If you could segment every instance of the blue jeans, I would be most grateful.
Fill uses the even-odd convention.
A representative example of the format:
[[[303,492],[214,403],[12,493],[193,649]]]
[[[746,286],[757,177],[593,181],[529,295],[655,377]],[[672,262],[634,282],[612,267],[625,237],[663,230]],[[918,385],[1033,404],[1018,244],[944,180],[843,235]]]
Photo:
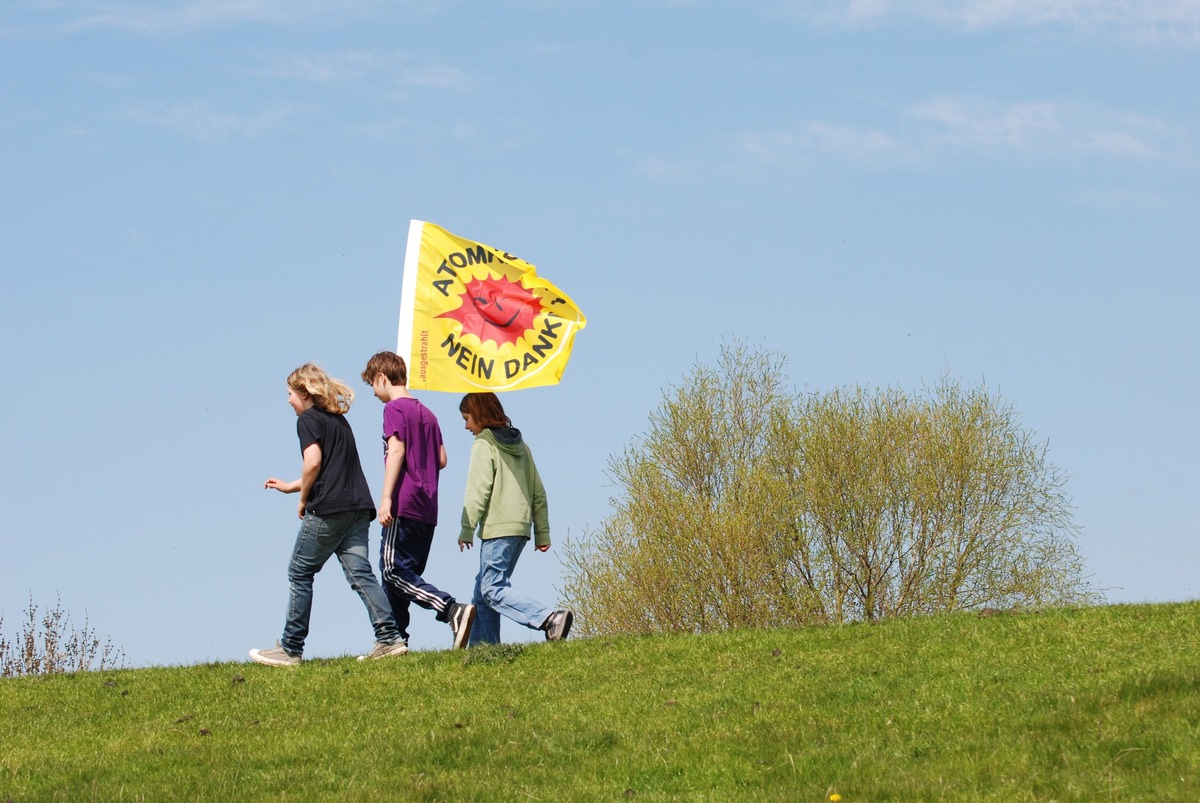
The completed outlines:
[[[475,582],[473,603],[477,608],[476,619],[471,632],[469,644],[474,645],[479,643],[500,644],[500,614],[531,629],[539,629],[554,610],[511,588],[511,576],[528,539],[522,536],[480,539],[480,569]]]
[[[308,634],[313,595],[313,579],[332,555],[337,556],[349,584],[359,595],[367,609],[378,642],[395,643],[401,637],[384,591],[374,576],[368,556],[368,533],[374,512],[362,510],[337,513],[324,516],[306,513],[297,536],[288,570],[290,593],[286,622],[280,644],[291,655],[302,655],[305,640]]]

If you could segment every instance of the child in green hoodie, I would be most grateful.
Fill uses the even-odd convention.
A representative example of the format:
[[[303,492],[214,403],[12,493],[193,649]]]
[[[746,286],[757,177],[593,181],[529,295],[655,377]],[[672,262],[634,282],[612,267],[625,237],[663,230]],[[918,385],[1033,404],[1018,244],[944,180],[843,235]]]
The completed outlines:
[[[551,608],[511,588],[511,575],[532,531],[537,551],[544,552],[550,548],[548,509],[545,490],[530,450],[511,423],[495,393],[466,393],[459,406],[467,430],[475,436],[468,471],[459,545],[460,551],[472,548],[475,531],[480,535],[480,569],[475,582],[473,603],[478,610],[469,645],[500,642],[500,614],[531,629],[544,631],[548,640],[566,639],[574,619],[571,611]]]

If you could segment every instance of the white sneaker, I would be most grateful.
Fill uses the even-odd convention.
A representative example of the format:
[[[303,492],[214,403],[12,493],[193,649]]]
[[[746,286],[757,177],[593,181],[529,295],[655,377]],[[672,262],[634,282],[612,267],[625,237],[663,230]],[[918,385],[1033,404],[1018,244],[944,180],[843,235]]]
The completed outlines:
[[[362,662],[371,659],[379,659],[383,658],[403,655],[408,652],[408,646],[405,641],[401,640],[390,644],[375,642],[370,652],[365,655],[358,656],[357,661]]]
[[[454,603],[449,615],[448,620],[454,636],[453,649],[463,649],[467,646],[470,634],[476,614],[476,607],[471,604]]]
[[[566,640],[573,623],[573,613],[569,610],[562,609],[553,611],[541,628],[545,631],[547,641]]]
[[[265,650],[251,649],[248,654],[254,662],[269,666],[291,667],[299,665],[302,660],[301,656],[288,654],[277,641],[276,641],[276,646]]]

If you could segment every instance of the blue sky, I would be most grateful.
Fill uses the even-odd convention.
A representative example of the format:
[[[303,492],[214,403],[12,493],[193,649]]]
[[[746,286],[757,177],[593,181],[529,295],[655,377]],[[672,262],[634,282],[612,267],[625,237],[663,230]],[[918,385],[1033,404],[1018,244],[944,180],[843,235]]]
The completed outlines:
[[[380,405],[356,378],[370,354],[395,345],[404,239],[412,217],[523,256],[576,301],[588,317],[561,385],[506,395],[508,410],[533,447],[549,489],[554,538],[582,537],[610,511],[606,462],[646,428],[647,415],[697,360],[711,363],[727,337],[782,353],[798,391],[848,386],[919,388],[943,375],[991,388],[1012,403],[1066,473],[1092,581],[1115,603],[1194,599],[1200,550],[1197,301],[1200,297],[1200,0],[981,0],[909,2],[398,2],[302,0],[159,2],[11,0],[0,11],[0,337],[7,392],[0,395],[0,489],[6,508],[0,603],[9,633],[29,601],[61,605],[122,647],[132,666],[241,659],[279,637],[287,597],[285,570],[296,528],[294,498],[261,489],[266,476],[298,477],[300,456],[283,380],[296,365],[313,359],[360,390],[351,416],[373,492],[381,484]],[[469,595],[477,555],[459,555],[453,539],[470,441],[456,413],[457,394],[422,394],[443,423],[451,463],[443,477],[443,518],[427,576],[462,597]],[[372,641],[366,615],[334,564],[318,575],[309,657],[358,653]],[[563,572],[554,552],[524,556],[516,582],[550,603]],[[423,611],[414,615],[414,648],[446,647],[445,629]],[[506,622],[506,640],[530,637]]]

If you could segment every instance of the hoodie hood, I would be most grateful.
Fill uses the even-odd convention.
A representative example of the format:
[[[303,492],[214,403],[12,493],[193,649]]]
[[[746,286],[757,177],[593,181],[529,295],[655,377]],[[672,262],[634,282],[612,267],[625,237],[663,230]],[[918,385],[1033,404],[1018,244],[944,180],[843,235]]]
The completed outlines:
[[[524,452],[522,435],[519,429],[512,427],[497,427],[495,428],[486,428],[481,431],[479,436],[487,439],[492,442],[502,451],[514,456],[522,456]]]

